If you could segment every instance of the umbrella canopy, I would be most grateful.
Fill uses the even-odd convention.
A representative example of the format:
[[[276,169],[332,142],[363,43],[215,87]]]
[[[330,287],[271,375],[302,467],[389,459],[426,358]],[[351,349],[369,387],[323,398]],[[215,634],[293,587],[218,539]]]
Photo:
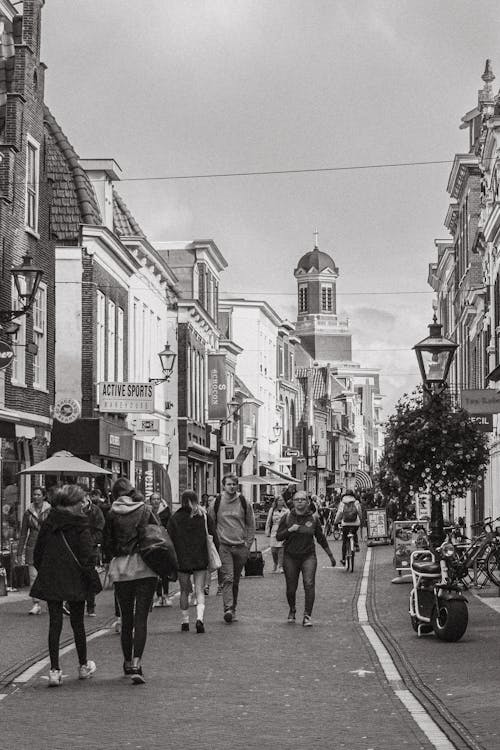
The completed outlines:
[[[66,451],[59,451],[49,458],[25,469],[20,472],[22,474],[41,474],[82,476],[87,475],[108,475],[112,472],[78,458]]]
[[[297,483],[296,481],[279,479],[276,477],[264,476],[250,475],[246,475],[238,478],[238,483],[242,484],[247,483],[247,484],[262,485],[272,485],[270,486],[292,484]]]

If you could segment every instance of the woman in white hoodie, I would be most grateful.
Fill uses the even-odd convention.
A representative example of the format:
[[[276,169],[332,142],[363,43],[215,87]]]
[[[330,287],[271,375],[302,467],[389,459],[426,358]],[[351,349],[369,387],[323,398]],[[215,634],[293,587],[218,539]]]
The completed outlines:
[[[269,511],[266,522],[265,531],[266,536],[270,536],[270,545],[274,566],[273,573],[283,573],[283,569],[284,541],[276,541],[276,534],[282,517],[288,513],[284,498],[281,496],[275,499]]]

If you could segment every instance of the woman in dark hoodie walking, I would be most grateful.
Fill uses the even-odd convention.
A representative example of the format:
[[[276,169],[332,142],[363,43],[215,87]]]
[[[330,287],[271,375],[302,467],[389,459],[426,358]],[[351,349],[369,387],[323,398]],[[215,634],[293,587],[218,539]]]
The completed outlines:
[[[67,601],[79,662],[79,679],[90,679],[96,670],[95,662],[87,660],[87,647],[84,620],[85,603],[95,577],[95,552],[87,517],[82,513],[86,493],[76,485],[65,485],[54,494],[54,505],[40,529],[34,549],[33,560],[38,574],[29,594],[34,598],[47,601],[50,620],[49,625],[49,651],[50,659],[49,688],[62,685],[62,674],[59,662],[59,644],[63,621],[63,602]]]
[[[124,658],[123,667],[124,674],[131,677],[133,684],[145,684],[141,663],[147,636],[147,621],[157,583],[157,576],[144,562],[138,551],[141,532],[145,525],[156,523],[154,516],[142,497],[137,493],[128,479],[122,477],[116,480],[111,491],[113,502],[106,519],[104,531],[104,547],[106,558],[111,560],[109,567],[109,577],[113,581],[116,595],[121,613],[121,644]]]

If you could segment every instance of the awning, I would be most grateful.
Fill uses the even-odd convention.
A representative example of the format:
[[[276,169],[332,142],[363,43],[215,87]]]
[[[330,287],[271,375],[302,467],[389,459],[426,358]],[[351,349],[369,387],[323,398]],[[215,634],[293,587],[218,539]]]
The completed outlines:
[[[238,478],[238,484],[249,484],[267,486],[265,485],[274,486],[283,485],[287,483],[277,478],[267,476],[247,475]]]
[[[300,481],[295,479],[291,474],[287,474],[276,469],[270,465],[266,463],[261,463],[260,466],[289,483],[294,483],[296,484],[301,483]]]
[[[373,487],[372,480],[370,476],[365,470],[357,469],[355,475],[355,489],[369,489]]]

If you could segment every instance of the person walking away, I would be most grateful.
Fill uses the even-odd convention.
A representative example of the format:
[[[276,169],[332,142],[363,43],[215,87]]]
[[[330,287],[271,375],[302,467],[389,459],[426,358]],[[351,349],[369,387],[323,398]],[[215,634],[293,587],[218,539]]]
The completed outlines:
[[[17,548],[17,563],[22,564],[24,551],[24,556],[25,562],[28,566],[30,586],[33,586],[37,574],[34,562],[34,550],[41,525],[48,516],[52,507],[46,500],[46,492],[44,487],[35,487],[32,493],[32,501],[23,516],[20,535]],[[32,607],[28,614],[33,615],[37,615],[41,614],[41,607],[38,599],[32,597]]]
[[[270,547],[274,566],[273,573],[283,573],[283,553],[284,555],[283,541],[276,541],[276,535],[281,518],[288,513],[285,503],[285,499],[280,495],[273,503],[269,511],[266,522],[265,533],[270,539]]]
[[[207,513],[210,506],[216,498],[212,495],[208,495],[206,494],[202,495],[201,504],[204,508]],[[205,597],[209,595],[210,591],[211,577],[211,571],[207,568],[205,579],[204,591]],[[222,586],[219,592],[219,586],[217,592],[218,593],[222,593]],[[219,571],[216,572],[219,573]]]
[[[150,496],[149,501],[152,512],[158,524],[166,529],[171,516],[171,511],[167,503],[163,500],[159,492],[153,492]],[[153,607],[173,607],[172,599],[169,596],[169,583],[168,579],[158,579],[158,582],[153,603]]]
[[[182,618],[181,627],[182,632],[189,632],[189,594],[192,588],[190,577],[193,577],[196,602],[196,633],[205,633],[204,617],[205,605],[205,596],[204,592],[205,576],[209,564],[207,540],[207,532],[213,536],[215,545],[219,546],[216,530],[214,522],[199,503],[196,493],[190,490],[185,490],[181,496],[181,506],[173,515],[168,524],[168,530],[176,551],[178,562],[178,576],[180,588],[180,606]]]
[[[83,511],[85,493],[78,485],[63,485],[54,495],[54,506],[41,526],[33,553],[34,565],[38,573],[31,589],[32,597],[46,601],[49,613],[49,632],[48,639],[50,663],[49,688],[62,685],[62,673],[59,660],[59,645],[63,622],[63,601],[68,603],[71,622],[79,664],[78,679],[89,679],[96,671],[96,663],[87,659],[87,645],[84,621],[85,604],[93,580],[97,575],[95,568],[95,551],[87,518]]]
[[[286,583],[286,594],[289,607],[288,622],[295,623],[296,611],[296,593],[301,572],[305,599],[302,625],[306,627],[312,626],[312,613],[315,597],[315,579],[317,567],[317,559],[314,538],[322,546],[330,559],[333,568],[337,564],[335,559],[322,529],[321,523],[316,513],[312,513],[307,495],[304,491],[298,491],[293,498],[293,509],[281,518],[276,536],[277,540],[284,542],[284,554],[283,565]]]
[[[219,553],[221,560],[222,595],[224,612],[223,616],[226,623],[236,622],[237,618],[236,612],[238,599],[240,577],[255,536],[255,519],[253,509],[251,505],[238,490],[238,478],[234,474],[225,475],[222,481],[222,492],[220,498],[216,498],[209,511],[209,515],[215,523],[219,542]]]
[[[104,515],[99,505],[97,495],[91,494],[86,497],[86,502],[84,507],[84,511],[88,518],[90,531],[94,548],[94,555],[96,562],[100,564],[102,562],[100,553],[100,549],[102,545],[105,520]],[[86,602],[88,616],[92,617],[96,617],[95,608],[95,599],[96,595],[94,592],[90,592]]]
[[[362,513],[360,503],[352,492],[347,491],[343,495],[339,504],[334,521],[334,526],[341,525],[342,535],[342,554],[341,563],[345,566],[345,561],[349,535],[352,531],[354,537],[355,550],[359,552],[358,533],[358,529],[360,525]]]
[[[138,551],[140,537],[145,526],[155,522],[153,514],[127,478],[122,477],[117,479],[111,490],[113,502],[105,522],[104,535],[104,547],[106,558],[111,560],[109,567],[109,575],[113,583],[121,614],[121,645],[124,659],[123,670],[125,676],[130,676],[133,684],[145,684],[141,662],[147,639],[147,621],[157,583],[157,576],[144,562]]]

